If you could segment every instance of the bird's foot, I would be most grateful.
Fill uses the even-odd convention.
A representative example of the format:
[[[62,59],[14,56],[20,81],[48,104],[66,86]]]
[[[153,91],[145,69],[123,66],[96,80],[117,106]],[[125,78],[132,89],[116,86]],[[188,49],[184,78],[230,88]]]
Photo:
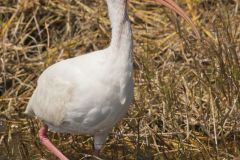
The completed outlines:
[[[99,157],[100,155],[100,149],[94,149],[93,155],[96,157]]]

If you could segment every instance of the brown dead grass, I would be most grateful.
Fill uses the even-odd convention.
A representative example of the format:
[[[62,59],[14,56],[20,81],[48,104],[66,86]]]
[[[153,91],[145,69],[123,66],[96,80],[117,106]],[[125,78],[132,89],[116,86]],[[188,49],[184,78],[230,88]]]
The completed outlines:
[[[166,9],[146,0],[129,0],[129,9],[134,35],[135,100],[126,117],[114,129],[108,139],[107,143],[102,151],[102,159],[145,159],[229,159],[240,158],[240,102],[239,98],[240,90],[240,26],[239,1],[235,0],[183,0],[181,4],[192,18],[199,29],[202,37],[201,41],[196,41],[189,26]],[[0,2],[0,68],[1,72],[0,87],[0,160],[11,159],[15,160],[38,159],[56,159],[40,144],[37,134],[39,127],[39,121],[26,116],[23,112],[36,85],[36,81],[41,72],[50,65],[61,60],[104,48],[109,43],[110,33],[110,25],[108,21],[105,0],[5,0]],[[55,133],[49,133],[50,139],[71,159],[90,159],[92,152],[92,138],[84,136],[62,135]]]

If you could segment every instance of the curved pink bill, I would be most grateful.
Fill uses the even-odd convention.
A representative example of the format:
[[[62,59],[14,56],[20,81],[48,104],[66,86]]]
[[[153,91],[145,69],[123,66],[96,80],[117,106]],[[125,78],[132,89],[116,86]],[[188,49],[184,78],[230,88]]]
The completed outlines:
[[[184,18],[191,26],[193,31],[197,37],[199,40],[200,38],[200,36],[198,31],[196,27],[192,21],[187,15],[174,1],[170,0],[154,0],[156,1],[172,10]]]

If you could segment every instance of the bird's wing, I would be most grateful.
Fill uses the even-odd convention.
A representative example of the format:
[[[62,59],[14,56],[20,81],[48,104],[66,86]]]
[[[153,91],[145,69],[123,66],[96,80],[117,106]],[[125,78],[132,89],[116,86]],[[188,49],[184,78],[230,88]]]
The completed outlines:
[[[42,120],[54,125],[59,126],[63,122],[66,115],[72,106],[72,108],[77,107],[79,114],[86,114],[90,111],[92,106],[89,109],[89,103],[93,103],[92,96],[86,100],[91,102],[86,102],[88,105],[83,104],[85,103],[87,94],[94,95],[95,91],[94,92],[93,88],[99,88],[92,85],[96,86],[96,80],[97,80],[96,76],[102,72],[101,67],[105,57],[100,56],[99,51],[94,53],[85,55],[79,58],[75,58],[62,61],[55,64],[46,69],[39,78],[37,86],[30,100],[26,109],[25,113],[35,115]],[[93,92],[88,93],[90,88]],[[93,114],[96,112],[91,112],[88,114]],[[92,121],[89,118],[88,122]],[[84,91],[88,91],[87,93]],[[82,116],[78,117],[81,118]]]
[[[26,110],[26,113],[31,113],[43,120],[54,125],[60,125],[62,122],[68,106],[68,105],[71,100],[72,92],[73,94],[74,85],[68,81],[64,80],[64,77],[55,76],[50,74],[41,76],[38,82],[37,88],[35,90],[30,100]]]

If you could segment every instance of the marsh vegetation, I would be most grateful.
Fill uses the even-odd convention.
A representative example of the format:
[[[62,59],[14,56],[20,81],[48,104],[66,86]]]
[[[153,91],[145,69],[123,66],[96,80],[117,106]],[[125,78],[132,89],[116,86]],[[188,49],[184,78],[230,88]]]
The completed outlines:
[[[134,35],[134,61],[135,99],[127,115],[114,129],[110,135],[106,144],[102,151],[102,159],[136,159],[140,160],[151,159],[229,159],[240,158],[240,25],[240,4],[238,0],[183,0],[178,2],[189,14],[198,28],[201,35],[201,40],[196,40],[189,26],[184,21],[154,2],[146,0],[129,0],[129,12]],[[105,0],[5,0],[0,2],[0,69],[1,73],[0,80],[0,160],[54,159],[40,143],[37,134],[40,124],[39,120],[26,116],[23,112],[36,85],[37,79],[44,69],[56,62],[106,47],[110,39],[110,26],[107,14]],[[86,136],[53,133],[49,132],[49,137],[70,159],[87,159],[91,157],[93,138]]]

